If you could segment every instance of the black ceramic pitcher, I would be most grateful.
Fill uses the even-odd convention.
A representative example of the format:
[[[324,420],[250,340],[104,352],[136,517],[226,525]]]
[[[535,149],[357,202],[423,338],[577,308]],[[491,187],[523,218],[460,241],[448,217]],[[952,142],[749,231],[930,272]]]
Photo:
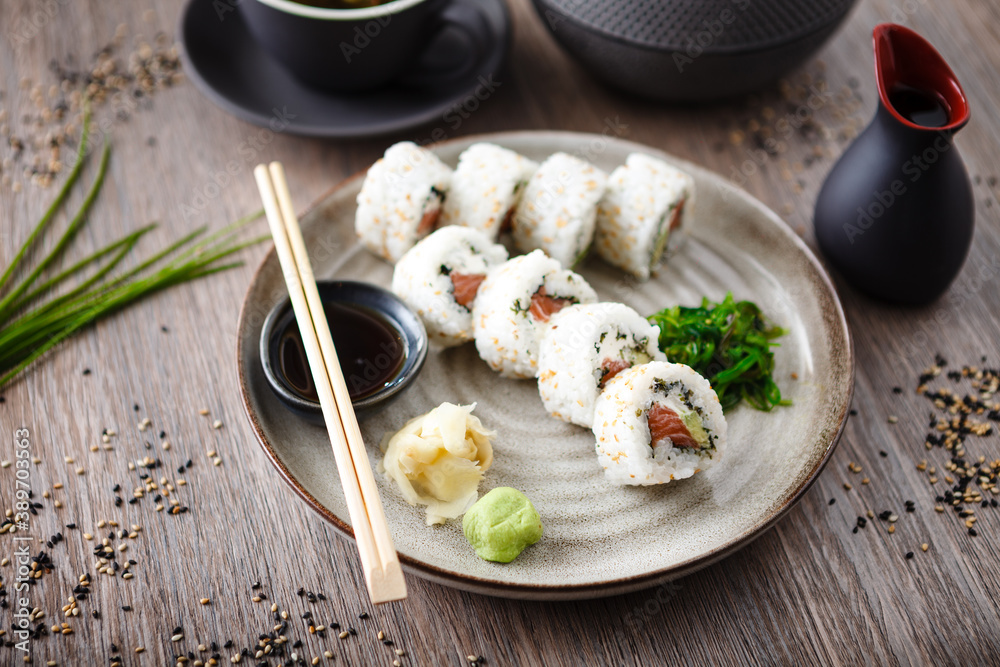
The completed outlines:
[[[961,270],[971,242],[974,226],[974,200],[969,178],[952,138],[970,119],[966,97],[956,77],[937,51],[923,38],[906,27],[884,23],[873,30],[879,105],[873,121],[846,151],[831,171],[817,199],[814,221],[817,240],[823,253],[848,282],[861,291],[888,301],[911,304],[928,303],[942,294]]]

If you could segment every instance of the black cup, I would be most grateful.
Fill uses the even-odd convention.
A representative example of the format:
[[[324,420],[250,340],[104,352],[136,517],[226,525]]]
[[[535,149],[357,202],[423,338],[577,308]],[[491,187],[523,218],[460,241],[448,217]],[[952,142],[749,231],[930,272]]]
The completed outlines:
[[[356,92],[375,89],[413,72],[423,52],[446,28],[455,27],[468,34],[467,17],[448,11],[451,0],[394,0],[385,4],[356,9],[324,9],[287,0],[242,0],[240,7],[250,33],[263,48],[297,78],[310,86],[341,92]],[[475,63],[477,42],[473,34],[464,41],[467,48],[456,50],[453,62],[435,72],[436,78],[450,79],[461,75]]]

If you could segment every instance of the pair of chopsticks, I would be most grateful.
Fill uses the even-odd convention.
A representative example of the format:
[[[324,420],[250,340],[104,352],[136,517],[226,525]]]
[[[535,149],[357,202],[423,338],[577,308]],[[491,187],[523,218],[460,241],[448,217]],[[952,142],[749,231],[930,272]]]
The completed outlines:
[[[388,527],[361,433],[338,358],[297,219],[293,209],[283,168],[279,162],[259,164],[254,172],[282,269],[331,442],[348,508],[371,601],[376,604],[405,598],[407,594],[404,578]]]

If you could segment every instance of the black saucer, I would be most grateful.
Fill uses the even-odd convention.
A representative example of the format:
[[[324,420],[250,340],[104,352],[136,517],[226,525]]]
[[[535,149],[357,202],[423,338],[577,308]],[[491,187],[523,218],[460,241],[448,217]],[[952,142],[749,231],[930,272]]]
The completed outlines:
[[[411,73],[387,88],[368,93],[342,94],[312,89],[298,81],[258,47],[249,34],[238,10],[219,15],[214,0],[190,0],[183,13],[179,33],[186,74],[208,98],[233,115],[255,124],[293,134],[333,138],[357,138],[375,136],[414,127],[437,119],[443,125],[449,124],[449,112],[473,94],[481,97],[492,93],[491,77],[499,70],[508,52],[510,37],[510,18],[504,0],[454,0],[448,11],[464,29],[447,28],[425,52]],[[443,72],[443,64],[453,60],[462,49],[468,50],[467,63],[457,75]]]

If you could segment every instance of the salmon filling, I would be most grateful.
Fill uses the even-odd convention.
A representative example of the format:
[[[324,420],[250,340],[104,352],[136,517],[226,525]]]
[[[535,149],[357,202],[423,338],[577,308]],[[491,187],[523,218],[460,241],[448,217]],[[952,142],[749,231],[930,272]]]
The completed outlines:
[[[647,417],[652,446],[669,438],[674,447],[696,449],[700,447],[679,415],[669,407],[654,403],[647,412]]]
[[[441,208],[439,207],[432,210],[429,210],[425,212],[417,228],[417,232],[420,236],[428,233],[434,229],[441,213]]]
[[[668,228],[671,232],[680,227],[681,225],[681,218],[683,209],[685,204],[685,200],[681,199],[672,213],[670,219]]]
[[[479,287],[486,277],[485,274],[465,274],[454,272],[449,273],[453,288],[453,295],[456,302],[465,307],[470,307],[478,292]]]
[[[543,322],[547,322],[551,316],[566,306],[572,304],[572,300],[567,298],[553,297],[546,294],[545,286],[543,285],[532,295],[531,299],[530,314],[538,321]]]
[[[622,359],[616,359],[608,358],[603,360],[601,367],[601,378],[598,385],[601,388],[616,375],[622,371],[632,367],[631,363]]]

